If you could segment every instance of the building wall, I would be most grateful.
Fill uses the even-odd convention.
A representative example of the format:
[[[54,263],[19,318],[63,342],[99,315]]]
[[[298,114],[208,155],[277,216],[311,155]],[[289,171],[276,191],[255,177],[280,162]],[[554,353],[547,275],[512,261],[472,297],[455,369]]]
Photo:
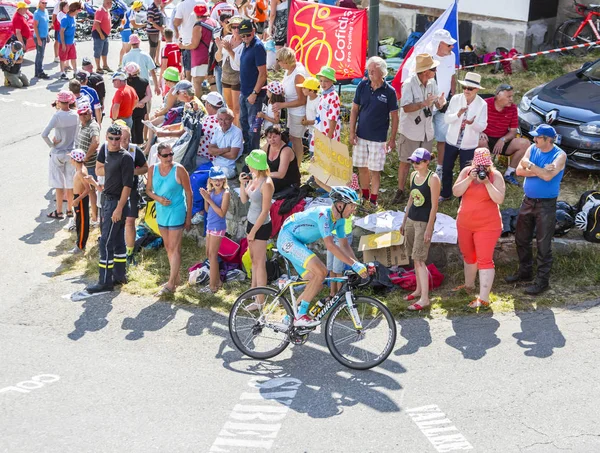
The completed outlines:
[[[459,11],[475,15],[479,15],[521,21],[527,21],[528,19],[530,0],[504,0],[500,1],[484,0],[459,0]],[[422,8],[434,8],[444,10],[450,5],[451,0],[389,0],[389,3],[395,3],[399,5],[410,6]]]

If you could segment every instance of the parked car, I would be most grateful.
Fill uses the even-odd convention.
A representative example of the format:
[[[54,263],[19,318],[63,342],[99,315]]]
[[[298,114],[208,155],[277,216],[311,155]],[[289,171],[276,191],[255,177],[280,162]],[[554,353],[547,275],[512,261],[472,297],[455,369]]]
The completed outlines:
[[[556,130],[559,135],[557,144],[568,154],[567,165],[580,170],[600,171],[600,59],[593,62],[587,62],[578,70],[567,74],[531,90],[524,95],[519,105],[519,124],[522,134],[531,139],[530,131],[541,123],[551,124]]]
[[[0,1],[0,48],[4,46],[8,40],[13,34],[12,19],[17,10],[16,4],[3,1]],[[31,37],[26,44],[26,51],[33,50],[36,48],[34,40]],[[30,16],[29,23],[30,28],[33,32],[33,20]]]

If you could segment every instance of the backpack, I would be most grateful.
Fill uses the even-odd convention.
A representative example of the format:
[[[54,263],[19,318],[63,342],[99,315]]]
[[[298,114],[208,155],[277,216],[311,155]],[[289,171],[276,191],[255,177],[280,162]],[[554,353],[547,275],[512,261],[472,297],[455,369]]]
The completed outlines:
[[[212,34],[211,42],[207,45],[203,40],[199,41],[208,47],[209,54],[208,69],[209,71],[213,70],[217,63],[216,54],[218,47],[215,42],[215,38],[221,37],[222,32],[222,28],[216,22],[214,26],[204,21],[199,21],[200,26],[210,31]]]
[[[596,190],[591,190],[587,191],[582,194],[576,207],[577,212],[581,212],[588,201],[600,202],[600,191]]]
[[[600,243],[600,204],[597,204],[589,210],[587,214],[587,225],[583,233],[583,236],[587,241],[595,243]]]
[[[279,278],[282,274],[281,268],[276,258],[270,258],[272,259],[267,259],[266,264],[267,280],[268,285],[273,282]]]

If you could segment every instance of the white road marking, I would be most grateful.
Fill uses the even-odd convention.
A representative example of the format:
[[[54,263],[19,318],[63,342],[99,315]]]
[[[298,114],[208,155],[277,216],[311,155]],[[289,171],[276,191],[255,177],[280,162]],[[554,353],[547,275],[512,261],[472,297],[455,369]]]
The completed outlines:
[[[46,107],[46,104],[34,103],[36,102],[23,101],[22,104],[26,106],[35,107]]]
[[[57,375],[49,374],[42,374],[33,377],[29,380],[23,381],[11,386],[0,389],[0,393],[9,392],[13,391],[20,393],[28,393],[32,390],[35,390],[45,386],[46,384],[56,382],[61,378]]]
[[[437,405],[428,405],[420,407],[406,410],[406,412],[412,419],[438,452],[442,453],[461,450],[470,450],[474,448],[445,415]],[[455,431],[452,435],[448,433]]]
[[[242,447],[255,450],[259,449],[270,450],[282,425],[280,422],[284,419],[295,396],[302,383],[299,379],[288,377],[278,377],[270,378],[266,376],[253,376],[247,384],[254,390],[250,392],[243,392],[240,397],[243,403],[236,404],[230,416],[212,445],[210,452],[221,452],[240,451],[231,447]],[[249,400],[253,402],[244,402]]]

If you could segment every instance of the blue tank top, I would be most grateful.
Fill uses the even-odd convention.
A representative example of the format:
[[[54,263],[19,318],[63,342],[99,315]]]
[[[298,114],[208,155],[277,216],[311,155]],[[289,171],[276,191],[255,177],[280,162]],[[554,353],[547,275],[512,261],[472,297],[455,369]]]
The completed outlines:
[[[526,177],[524,183],[524,192],[527,197],[532,198],[557,198],[560,190],[560,183],[564,173],[564,169],[548,182],[536,176]],[[542,168],[546,165],[554,162],[559,155],[563,152],[556,144],[553,149],[548,152],[542,152],[537,146],[533,145],[531,149],[530,157],[530,161],[535,165]]]
[[[159,203],[155,203],[158,224],[165,227],[174,226],[179,226],[184,224],[186,215],[186,204],[185,193],[183,187],[176,179],[176,170],[179,164],[174,164],[171,170],[166,176],[162,176],[157,165],[154,166],[153,180],[153,190],[156,195],[167,198],[172,202],[169,206],[164,206]]]
[[[215,212],[213,208],[209,205],[207,216],[207,224],[206,228],[209,230],[215,230],[217,231],[226,230],[226,217],[221,217]],[[210,192],[210,198],[217,206],[221,207],[225,189],[221,193],[217,194],[214,191]]]

